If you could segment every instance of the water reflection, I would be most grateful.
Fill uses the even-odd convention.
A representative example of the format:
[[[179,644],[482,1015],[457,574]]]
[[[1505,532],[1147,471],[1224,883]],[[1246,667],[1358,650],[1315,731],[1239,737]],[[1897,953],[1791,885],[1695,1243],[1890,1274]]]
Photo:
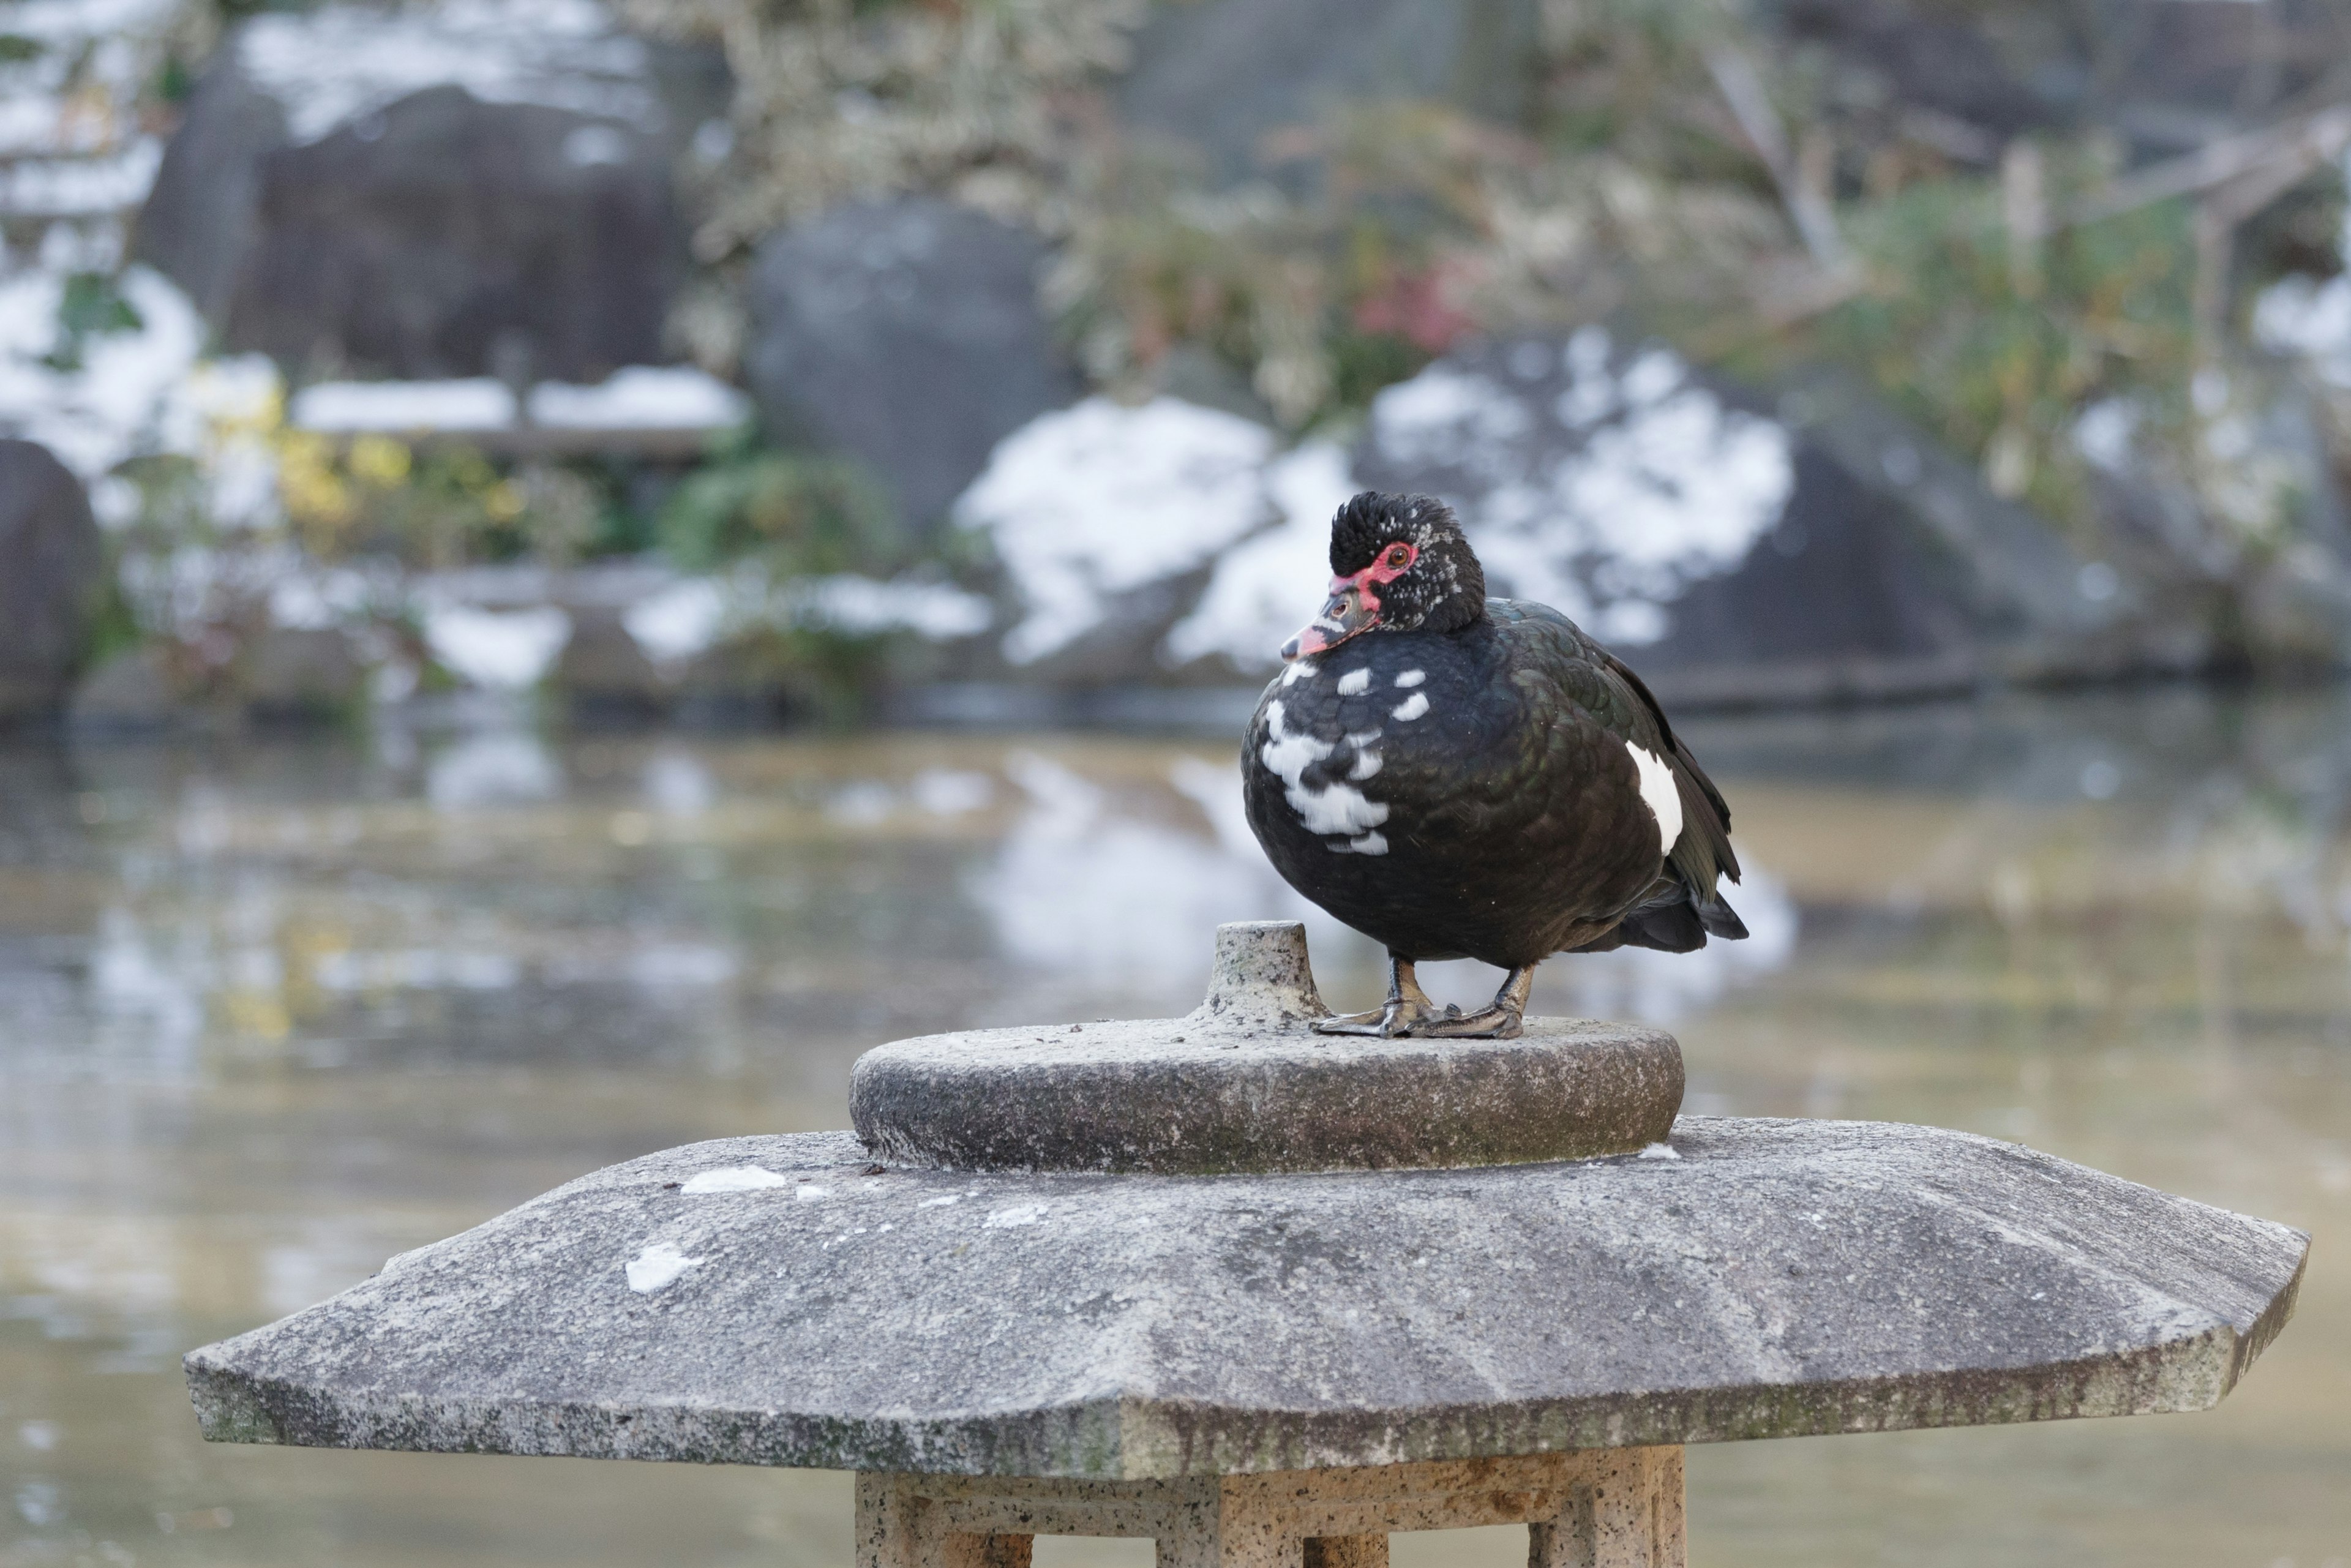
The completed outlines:
[[[317,744],[0,751],[0,1567],[63,1562],[846,1562],[848,1502],[837,1479],[537,1462],[209,1449],[195,1442],[172,1364],[181,1349],[329,1295],[406,1248],[464,1227],[592,1166],[699,1136],[841,1124],[848,1062],[876,1040],[969,1023],[1179,1012],[1196,1001],[1214,923],[1277,915],[1307,918],[1325,993],[1352,1007],[1377,994],[1378,955],[1281,885],[1247,834],[1229,744],[1110,737],[560,738],[508,731]],[[2167,690],[2136,697],[1719,721],[1691,727],[1735,806],[1751,940],[1685,958],[1626,952],[1549,965],[1537,1007],[1667,1021],[1686,1042],[1694,1110],[1916,1118],[2009,1136],[2318,1233],[2301,1321],[2230,1406],[2192,1420],[1726,1447],[1692,1456],[1698,1554],[1725,1562],[2303,1563],[2351,1556],[2351,1294],[2327,1262],[2351,1226],[2351,725],[2333,693],[2249,701]],[[1496,977],[1471,965],[1431,967],[1439,996],[1478,1000]]]

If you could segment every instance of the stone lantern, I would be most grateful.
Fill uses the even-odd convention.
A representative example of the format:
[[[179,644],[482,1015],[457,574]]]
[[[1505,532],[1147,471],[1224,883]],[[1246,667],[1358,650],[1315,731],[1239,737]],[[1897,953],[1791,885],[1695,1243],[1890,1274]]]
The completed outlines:
[[[1654,1030],[1537,1019],[1516,1041],[1324,1038],[1300,926],[1222,926],[1208,1000],[1183,1019],[988,1030],[893,1043],[859,1061],[851,1093],[857,1132],[725,1139],[662,1152],[590,1174],[461,1235],[392,1259],[375,1277],[329,1301],[185,1358],[204,1435],[224,1441],[855,1469],[859,1568],[1014,1568],[1040,1532],[1150,1536],[1165,1568],[1373,1568],[1392,1531],[1524,1521],[1534,1568],[1682,1564],[1685,1443],[2201,1409],[2226,1395],[2291,1312],[2308,1238],[1993,1139],[1907,1124],[1676,1116],[1684,1081],[1676,1042]]]

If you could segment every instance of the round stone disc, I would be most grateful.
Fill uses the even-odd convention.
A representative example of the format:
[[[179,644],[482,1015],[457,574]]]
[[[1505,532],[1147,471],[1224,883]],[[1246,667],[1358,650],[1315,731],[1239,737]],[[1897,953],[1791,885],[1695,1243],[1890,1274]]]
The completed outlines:
[[[1532,1019],[1515,1040],[1385,1039],[1316,1034],[1310,1025],[1326,1014],[1308,971],[1302,927],[1291,922],[1220,926],[1210,996],[1184,1019],[1002,1029],[921,1037],[869,1051],[855,1065],[850,1102],[857,1133],[881,1159],[959,1170],[1117,1171],[1194,1174],[1452,1167],[1579,1159],[1635,1152],[1667,1139],[1682,1097],[1685,1075],[1677,1041],[1661,1030],[1583,1020]]]

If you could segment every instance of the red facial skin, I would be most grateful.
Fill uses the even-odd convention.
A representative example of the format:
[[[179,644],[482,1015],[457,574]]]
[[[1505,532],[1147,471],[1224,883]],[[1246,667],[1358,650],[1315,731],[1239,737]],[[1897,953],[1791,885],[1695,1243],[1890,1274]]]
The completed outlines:
[[[1330,650],[1379,624],[1379,589],[1409,570],[1418,557],[1417,546],[1398,539],[1384,547],[1371,565],[1348,577],[1333,576],[1328,588],[1332,598],[1322,614],[1285,644],[1280,653],[1285,663]]]

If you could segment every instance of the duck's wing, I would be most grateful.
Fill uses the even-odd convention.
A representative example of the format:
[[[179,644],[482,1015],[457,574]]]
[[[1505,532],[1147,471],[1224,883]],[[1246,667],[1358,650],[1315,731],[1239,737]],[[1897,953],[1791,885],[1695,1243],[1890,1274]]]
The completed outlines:
[[[1684,831],[1669,857],[1690,881],[1695,891],[1711,899],[1719,874],[1737,883],[1742,875],[1729,839],[1730,811],[1723,796],[1698,762],[1687,745],[1675,734],[1660,705],[1639,676],[1617,657],[1593,645],[1608,672],[1623,683],[1646,709],[1667,747],[1667,754],[1684,808]]]
[[[1560,612],[1537,603],[1489,600],[1489,615],[1523,634],[1561,641],[1566,695],[1620,741],[1663,758],[1674,779],[1684,818],[1681,832],[1667,852],[1664,875],[1614,934],[1595,946],[1635,945],[1681,952],[1702,946],[1708,936],[1735,939],[1748,936],[1744,924],[1719,894],[1719,878],[1739,882],[1742,873],[1729,838],[1729,810],[1723,796],[1672,727],[1658,700],[1636,674]]]

